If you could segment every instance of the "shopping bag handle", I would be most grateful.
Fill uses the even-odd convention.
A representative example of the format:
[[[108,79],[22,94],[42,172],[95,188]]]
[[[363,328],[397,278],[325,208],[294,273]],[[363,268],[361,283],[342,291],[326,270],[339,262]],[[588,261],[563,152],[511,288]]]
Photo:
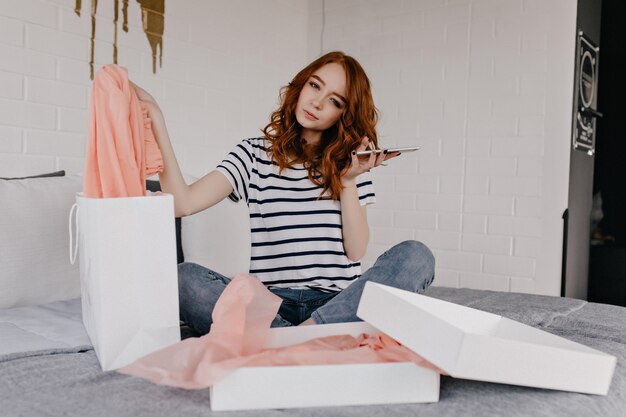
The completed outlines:
[[[70,238],[69,251],[70,263],[73,265],[75,262],[77,256],[78,246],[78,224],[79,226],[78,219],[79,209],[78,204],[74,203],[70,211],[69,216],[69,240]],[[74,238],[73,240],[72,227],[72,217],[74,212],[76,212],[75,219],[75,231]]]

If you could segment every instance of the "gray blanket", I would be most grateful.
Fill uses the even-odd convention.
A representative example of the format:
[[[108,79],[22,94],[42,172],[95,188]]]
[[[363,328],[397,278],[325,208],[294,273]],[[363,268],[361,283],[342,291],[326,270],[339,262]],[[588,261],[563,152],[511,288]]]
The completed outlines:
[[[133,416],[209,416],[213,415],[252,416],[399,416],[626,416],[626,308],[590,303],[573,299],[462,289],[430,288],[427,295],[505,316],[614,355],[618,358],[616,370],[608,396],[597,396],[496,384],[442,377],[440,402],[432,404],[345,407],[217,413],[210,412],[208,390],[191,391],[159,386],[137,378],[125,376],[114,372],[101,372],[95,353],[88,347],[58,348],[44,351],[15,353],[0,356],[0,416]]]

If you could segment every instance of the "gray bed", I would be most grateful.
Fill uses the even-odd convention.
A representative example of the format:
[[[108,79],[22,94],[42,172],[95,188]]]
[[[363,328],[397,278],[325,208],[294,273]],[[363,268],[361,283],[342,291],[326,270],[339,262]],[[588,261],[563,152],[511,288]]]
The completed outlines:
[[[0,311],[0,416],[134,416],[209,416],[213,415],[246,416],[438,416],[626,416],[626,308],[563,298],[511,293],[433,287],[427,291],[427,295],[501,315],[617,356],[617,365],[608,396],[598,396],[487,383],[442,377],[440,402],[432,404],[414,404],[212,413],[209,408],[209,390],[194,391],[158,386],[146,381],[112,372],[102,372],[81,326],[79,300],[55,303],[45,306]]]

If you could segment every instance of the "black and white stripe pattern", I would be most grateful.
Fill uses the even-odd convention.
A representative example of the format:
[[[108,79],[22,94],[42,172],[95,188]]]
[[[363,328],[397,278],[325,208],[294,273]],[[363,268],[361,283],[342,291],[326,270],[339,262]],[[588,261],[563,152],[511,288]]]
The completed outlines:
[[[232,200],[245,199],[249,208],[252,246],[251,250],[250,273],[258,277],[266,286],[288,288],[314,288],[324,291],[340,291],[361,275],[360,262],[351,262],[346,256],[343,248],[340,203],[320,196],[321,188],[310,181],[306,169],[301,165],[286,169],[279,175],[278,166],[267,156],[267,143],[264,138],[245,139],[218,165],[217,170],[224,174],[233,187]],[[361,205],[375,203],[375,194],[368,172],[358,177],[357,186]]]

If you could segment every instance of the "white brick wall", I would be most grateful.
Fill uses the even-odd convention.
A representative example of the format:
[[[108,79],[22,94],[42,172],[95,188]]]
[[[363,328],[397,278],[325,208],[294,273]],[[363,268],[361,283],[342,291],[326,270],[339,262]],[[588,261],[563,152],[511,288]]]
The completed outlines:
[[[197,177],[209,171],[240,138],[258,134],[276,105],[278,92],[307,61],[328,50],[341,49],[361,60],[373,83],[375,100],[381,112],[379,131],[383,145],[422,145],[417,154],[406,154],[374,172],[378,202],[369,212],[373,237],[364,264],[368,266],[391,245],[405,239],[421,239],[433,249],[438,261],[436,285],[557,294],[560,277],[561,214],[567,202],[568,152],[576,1],[570,0],[533,1],[529,0],[326,0],[322,11],[322,0],[184,0],[166,3],[163,67],[153,74],[151,51],[141,27],[137,2],[129,2],[129,33],[118,28],[118,62],[129,69],[131,78],[156,96],[164,111],[178,159],[184,171]],[[74,0],[0,1],[0,176],[19,176],[55,170],[82,171],[88,113],[90,25],[89,4],[84,2],[82,17],[73,14]],[[112,61],[113,0],[100,0],[98,6],[95,59],[97,68]],[[322,35],[322,12],[326,18]]]
[[[379,201],[370,211],[374,234],[365,262],[368,266],[390,245],[412,237],[426,243],[435,253],[437,260],[436,285],[557,294],[560,257],[560,219],[552,213],[565,208],[563,200],[553,198],[556,188],[561,193],[568,186],[561,175],[569,169],[566,161],[555,154],[558,145],[563,155],[568,155],[568,115],[571,110],[571,77],[576,1],[564,0],[546,2],[523,0],[431,0],[362,2],[330,0],[311,0],[309,11],[309,57],[320,55],[322,22],[324,16],[323,50],[341,49],[357,58],[371,77],[376,103],[382,114],[378,132],[384,146],[418,144],[423,148],[416,154],[406,154],[373,172]]]
[[[163,43],[163,66],[153,75],[150,45],[141,27],[140,12],[137,2],[129,2],[129,32],[125,33],[118,22],[118,63],[128,68],[131,78],[154,95],[162,106],[179,161],[184,171],[199,176],[209,171],[231,147],[244,137],[258,135],[276,105],[278,92],[306,62],[308,4],[306,0],[230,1],[185,0],[166,2],[165,32]],[[74,0],[30,0],[10,1],[0,0],[0,159],[0,176],[22,176],[60,169],[70,172],[81,172],[84,165],[88,100],[90,91],[89,64],[91,25],[89,2],[83,2],[81,18],[74,14]],[[96,68],[113,61],[113,0],[100,0],[98,4],[95,43]]]

